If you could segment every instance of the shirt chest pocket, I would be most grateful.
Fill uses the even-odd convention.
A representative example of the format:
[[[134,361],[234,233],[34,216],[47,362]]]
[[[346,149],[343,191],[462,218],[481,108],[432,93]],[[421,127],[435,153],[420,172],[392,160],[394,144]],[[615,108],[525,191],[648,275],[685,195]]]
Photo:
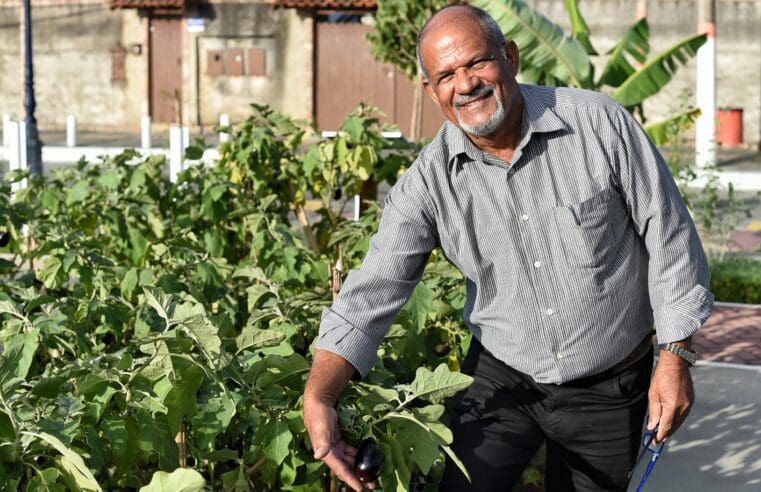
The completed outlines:
[[[629,217],[621,196],[611,187],[582,202],[562,206],[555,208],[555,220],[565,255],[570,266],[589,268],[604,266],[613,262],[620,252],[626,231],[629,226]]]

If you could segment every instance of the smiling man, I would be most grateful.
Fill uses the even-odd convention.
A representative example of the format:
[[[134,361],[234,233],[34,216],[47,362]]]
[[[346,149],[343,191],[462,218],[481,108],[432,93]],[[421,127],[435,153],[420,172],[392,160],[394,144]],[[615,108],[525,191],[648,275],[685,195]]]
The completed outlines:
[[[471,473],[472,483],[448,463],[439,491],[510,491],[542,443],[547,445],[546,490],[626,490],[639,445],[641,427],[647,413],[647,428],[658,428],[656,441],[666,440],[684,421],[694,400],[689,366],[696,360],[689,341],[711,313],[713,297],[708,290],[708,267],[697,233],[664,160],[629,113],[606,96],[585,90],[518,85],[519,52],[513,42],[505,40],[496,22],[485,12],[465,4],[444,8],[429,20],[418,38],[418,58],[426,90],[449,120],[388,195],[380,228],[360,269],[350,272],[334,305],[324,312],[314,361],[304,396],[304,417],[316,454],[356,491],[363,487],[351,470],[356,450],[343,441],[334,407],[351,376],[367,374],[375,363],[377,346],[421,277],[430,252],[437,247],[465,274],[467,299],[462,317],[475,335],[462,370],[474,376],[474,382],[451,406],[455,451]],[[659,361],[653,373],[653,325],[660,345]]]

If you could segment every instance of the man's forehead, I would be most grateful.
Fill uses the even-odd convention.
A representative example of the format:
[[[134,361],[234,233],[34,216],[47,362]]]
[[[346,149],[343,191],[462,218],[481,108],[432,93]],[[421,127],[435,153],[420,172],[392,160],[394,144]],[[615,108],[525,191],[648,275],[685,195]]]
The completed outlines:
[[[448,22],[437,26],[428,32],[422,43],[421,49],[431,55],[436,56],[440,55],[442,51],[452,53],[453,49],[459,50],[466,47],[473,49],[482,50],[488,50],[488,40],[477,22]]]
[[[426,32],[422,42],[424,43],[429,40],[444,36],[473,35],[485,38],[485,34],[476,18],[468,11],[464,9],[455,9],[453,8],[443,12],[434,17],[426,28]]]

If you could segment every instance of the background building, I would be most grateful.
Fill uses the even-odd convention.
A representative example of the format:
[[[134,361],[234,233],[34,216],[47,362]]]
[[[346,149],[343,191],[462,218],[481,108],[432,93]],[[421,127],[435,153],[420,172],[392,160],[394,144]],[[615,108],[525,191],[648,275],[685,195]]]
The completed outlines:
[[[359,101],[377,105],[407,134],[412,98],[411,84],[391,66],[375,62],[364,36],[371,28],[375,0],[33,0],[34,52],[39,127],[43,130],[63,129],[67,113],[75,115],[82,130],[138,131],[142,114],[149,114],[157,125],[179,123],[207,130],[216,124],[221,113],[228,113],[234,123],[247,117],[250,102],[266,103],[293,116],[314,119],[322,129],[333,130]],[[735,107],[744,109],[744,142],[755,147],[761,139],[761,0],[717,0],[718,107]],[[0,0],[0,112],[23,117],[23,37],[21,0]],[[697,31],[697,2],[693,0],[651,0],[647,3],[653,55]],[[580,0],[580,5],[589,25],[598,52],[608,51],[636,19],[637,0]],[[694,99],[695,61],[682,68],[668,88],[646,102],[645,112],[653,121]],[[568,30],[568,19],[563,0],[527,0],[529,4]],[[432,135],[442,120],[437,108],[427,100],[423,120],[424,135]]]

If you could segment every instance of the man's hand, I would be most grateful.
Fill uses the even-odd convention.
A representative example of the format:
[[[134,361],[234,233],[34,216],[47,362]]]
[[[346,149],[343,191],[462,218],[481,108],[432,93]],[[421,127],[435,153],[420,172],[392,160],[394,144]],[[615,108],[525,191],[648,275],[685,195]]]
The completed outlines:
[[[662,442],[676,431],[686,419],[694,401],[694,395],[692,379],[686,361],[680,357],[667,351],[661,351],[656,369],[651,381],[649,393],[649,415],[647,425],[647,430],[652,430],[658,425],[658,432],[654,440],[655,445]]]
[[[317,349],[304,393],[303,418],[314,452],[314,458],[324,461],[337,477],[358,492],[363,491],[363,485],[353,471],[357,449],[344,442],[341,435],[337,412],[334,407],[344,389],[356,370],[347,360],[337,354]],[[374,483],[363,484],[370,489],[376,488]]]
[[[337,412],[332,406],[317,399],[304,399],[304,421],[311,440],[314,452],[314,458],[322,460],[335,473],[337,477],[358,492],[363,491],[363,486],[353,471],[354,464],[357,450],[343,441],[340,431]],[[376,488],[374,483],[368,483],[363,485],[369,489]]]

